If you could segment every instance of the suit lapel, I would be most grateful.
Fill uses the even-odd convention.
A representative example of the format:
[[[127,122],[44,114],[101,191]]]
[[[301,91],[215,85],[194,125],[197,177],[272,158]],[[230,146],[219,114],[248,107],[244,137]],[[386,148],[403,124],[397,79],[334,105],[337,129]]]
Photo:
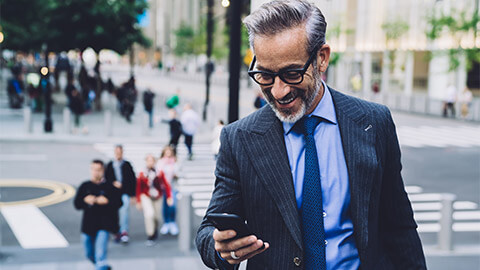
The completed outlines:
[[[368,228],[369,204],[372,187],[376,172],[377,162],[375,146],[375,133],[373,123],[365,113],[355,99],[344,95],[331,89],[332,96],[335,106],[342,142],[348,173],[350,189],[350,210],[352,221],[354,225],[354,233],[359,251],[363,250],[367,247],[368,233]]]
[[[295,194],[291,172],[284,140],[283,129],[282,125],[269,106],[265,106],[253,126],[246,132],[241,133],[242,142],[257,174],[260,179],[276,204],[283,219],[292,236],[297,244],[302,250],[302,239],[298,212],[296,204]]]

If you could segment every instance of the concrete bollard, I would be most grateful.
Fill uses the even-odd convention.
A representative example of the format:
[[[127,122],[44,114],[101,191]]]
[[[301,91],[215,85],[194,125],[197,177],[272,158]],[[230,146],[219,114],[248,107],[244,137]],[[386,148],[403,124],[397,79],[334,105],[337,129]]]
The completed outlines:
[[[71,134],[71,112],[68,108],[64,108],[63,111],[63,124],[65,133],[69,134],[70,132]]]
[[[24,124],[26,134],[27,133],[32,133],[33,131],[33,125],[32,112],[30,107],[25,107],[23,110]]]
[[[438,247],[440,250],[449,251],[453,249],[452,233],[453,217],[453,203],[456,197],[454,194],[442,194],[442,198],[441,201],[442,205],[441,212],[440,226],[440,230],[438,234]]]
[[[112,128],[112,114],[110,110],[105,110],[104,113],[104,123],[106,136],[112,136],[113,131]]]
[[[149,121],[149,115],[147,114],[143,114],[142,121],[142,133],[144,136],[148,136],[150,134]]]
[[[189,252],[193,247],[193,235],[192,228],[193,216],[192,201],[192,197],[191,193],[187,192],[178,193],[178,210],[177,210],[179,229],[178,242],[179,250],[183,252]]]

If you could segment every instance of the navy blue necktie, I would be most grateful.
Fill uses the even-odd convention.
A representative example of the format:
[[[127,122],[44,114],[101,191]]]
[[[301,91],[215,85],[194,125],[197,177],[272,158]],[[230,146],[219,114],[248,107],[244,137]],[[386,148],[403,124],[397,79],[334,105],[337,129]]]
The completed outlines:
[[[305,171],[303,184],[301,212],[302,224],[302,233],[305,251],[305,270],[326,270],[325,235],[323,215],[322,195],[318,157],[315,144],[314,133],[315,129],[322,119],[312,115],[312,117],[305,117],[301,120],[305,142]]]

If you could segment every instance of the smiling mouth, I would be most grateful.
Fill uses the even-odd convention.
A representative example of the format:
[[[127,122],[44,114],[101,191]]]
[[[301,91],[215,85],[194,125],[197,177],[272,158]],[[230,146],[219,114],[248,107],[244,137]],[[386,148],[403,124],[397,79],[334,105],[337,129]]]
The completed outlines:
[[[277,99],[277,102],[282,105],[286,105],[289,104],[295,100],[298,96],[298,94],[296,90],[293,91],[289,93],[281,99]]]

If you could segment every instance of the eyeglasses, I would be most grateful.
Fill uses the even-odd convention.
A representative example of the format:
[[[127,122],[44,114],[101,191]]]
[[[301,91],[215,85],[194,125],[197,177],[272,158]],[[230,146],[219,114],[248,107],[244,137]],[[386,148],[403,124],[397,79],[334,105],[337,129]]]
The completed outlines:
[[[314,58],[317,54],[317,49],[315,49],[303,67],[299,69],[289,69],[277,72],[259,71],[253,71],[253,67],[255,66],[256,58],[255,55],[250,65],[248,73],[251,78],[258,84],[263,86],[272,85],[274,81],[277,76],[284,82],[288,84],[292,84],[294,85],[302,83],[303,79],[304,79],[304,75],[311,63]]]

